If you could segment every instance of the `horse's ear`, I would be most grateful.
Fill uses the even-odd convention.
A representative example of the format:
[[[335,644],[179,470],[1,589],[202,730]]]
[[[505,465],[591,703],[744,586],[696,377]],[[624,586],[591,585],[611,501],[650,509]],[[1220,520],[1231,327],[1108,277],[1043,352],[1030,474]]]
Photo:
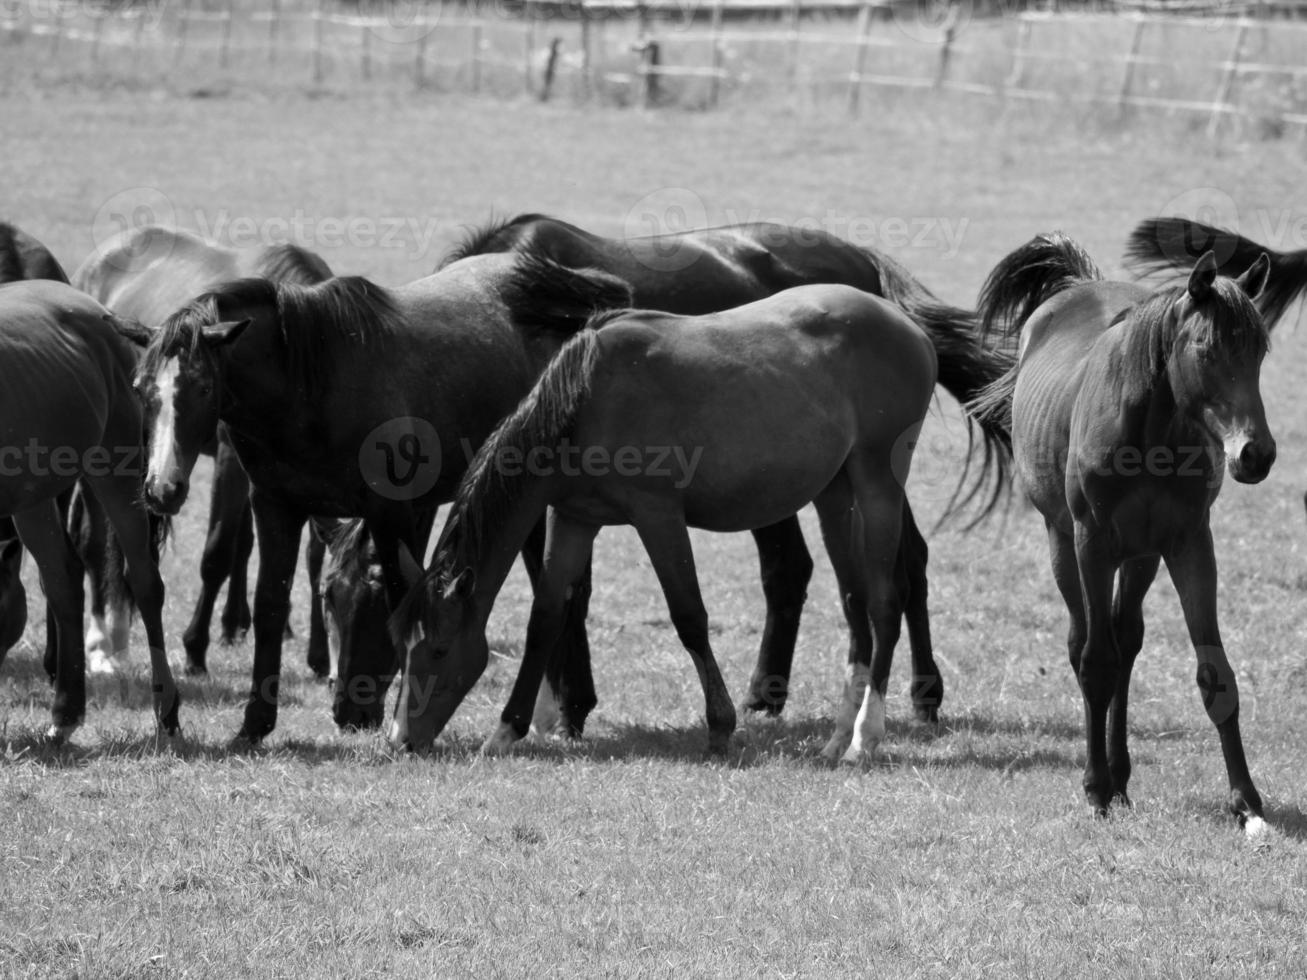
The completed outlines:
[[[475,574],[471,568],[464,568],[454,579],[445,586],[442,596],[447,600],[456,600],[460,602],[466,602],[472,595],[475,589]]]
[[[398,558],[399,568],[407,590],[412,590],[422,576],[422,570],[420,565],[415,559],[407,544],[401,541],[398,547]]]
[[[1209,295],[1217,274],[1217,264],[1214,252],[1209,250],[1202,255],[1192,270],[1188,283],[1188,293],[1196,301],[1204,301]]]
[[[21,541],[17,537],[6,540],[0,548],[0,566],[17,570],[21,564],[23,549]]]
[[[1270,257],[1266,252],[1262,252],[1258,259],[1236,280],[1238,284],[1251,299],[1256,299],[1263,291],[1267,283],[1270,270]]]
[[[240,321],[224,322],[206,326],[203,330],[204,341],[213,346],[227,345],[235,342],[252,321],[249,317]]]

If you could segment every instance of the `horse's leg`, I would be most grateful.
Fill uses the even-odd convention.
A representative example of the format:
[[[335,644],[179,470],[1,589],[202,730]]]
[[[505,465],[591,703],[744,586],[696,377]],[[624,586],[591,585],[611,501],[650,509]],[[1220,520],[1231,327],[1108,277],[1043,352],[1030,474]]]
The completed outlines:
[[[600,530],[597,526],[572,522],[552,509],[547,517],[548,531],[540,568],[535,583],[535,592],[522,660],[515,683],[497,729],[481,747],[484,754],[500,754],[528,732],[542,677],[550,660],[557,659],[557,649],[564,637],[571,613],[567,599],[589,568],[594,538]]]
[[[176,734],[179,728],[178,713],[180,698],[167,658],[162,620],[164,589],[152,541],[149,515],[141,501],[139,474],[116,472],[110,474],[85,477],[88,489],[93,493],[106,514],[125,562],[125,575],[146,631],[150,659],[154,708],[157,724],[168,735]],[[105,436],[112,438],[111,430]]]
[[[259,542],[260,558],[256,585],[253,621],[255,644],[252,685],[237,739],[253,743],[259,741],[274,730],[276,723],[283,635],[289,612],[291,587],[295,573],[300,535],[307,517],[303,512],[255,489],[250,498]]]
[[[927,567],[929,551],[928,546],[918,527],[905,496],[903,505],[902,526],[896,573],[900,598],[908,631],[913,667],[911,693],[916,719],[932,724],[938,722],[938,712],[944,696],[944,686],[941,674],[934,658],[929,618]]]
[[[227,587],[223,610],[220,621],[222,642],[227,646],[241,640],[251,627],[252,619],[248,596],[248,568],[254,546],[254,525],[248,477],[221,427],[215,457],[215,498],[212,506],[222,509],[227,566],[222,571],[227,577]]]
[[[687,527],[680,509],[658,501],[639,513],[635,527],[648,554],[666,598],[673,623],[698,672],[705,698],[706,718],[709,736],[708,751],[710,755],[725,755],[736,721],[736,712],[709,642],[708,617],[703,603]]]
[[[1078,681],[1081,657],[1087,636],[1087,627],[1084,604],[1076,560],[1074,537],[1060,531],[1051,522],[1046,522],[1050,551],[1050,559],[1055,581],[1067,607],[1070,620],[1067,641],[1068,656],[1072,670]]]
[[[1168,569],[1180,599],[1188,630],[1197,655],[1197,683],[1202,695],[1204,708],[1219,734],[1230,787],[1229,808],[1250,837],[1264,830],[1261,799],[1248,770],[1239,725],[1239,701],[1236,678],[1223,647],[1216,614],[1217,571],[1209,526],[1193,533],[1165,556]]]
[[[867,590],[865,562],[861,553],[863,537],[861,527],[862,517],[856,505],[851,483],[843,471],[814,501],[820,521],[824,542],[834,570],[850,635],[846,676],[833,734],[820,754],[830,763],[837,762],[851,743],[856,722],[869,680],[873,641],[866,601]]]
[[[310,529],[305,546],[305,559],[310,585],[310,627],[307,654],[307,665],[318,679],[326,679],[330,671],[330,657],[319,589],[325,554],[325,542]]]
[[[233,512],[233,498],[225,491],[222,458],[225,444],[220,441],[216,454],[208,517],[208,527],[200,564],[201,588],[191,619],[183,634],[183,645],[187,658],[186,672],[190,674],[203,674],[207,672],[207,653],[212,615],[218,594],[231,569],[235,546],[236,525],[240,519],[240,511]],[[245,506],[243,498],[235,502],[239,506]]]
[[[106,612],[108,604],[108,575],[122,573],[120,568],[110,568],[110,550],[108,546],[108,530],[105,515],[92,495],[76,487],[67,501],[61,496],[61,514],[84,567],[86,582],[89,587],[90,623],[86,630],[85,641],[88,671],[92,673],[112,673],[114,668],[113,658],[126,651],[116,643]]]
[[[905,502],[902,484],[889,461],[872,454],[855,455],[849,459],[848,470],[862,520],[863,548],[860,557],[866,566],[867,606],[873,638],[870,678],[866,686],[851,743],[842,758],[843,762],[856,763],[868,760],[885,737],[885,700],[894,650],[900,634],[903,611],[895,571],[898,562]]]
[[[766,620],[758,657],[743,706],[743,710],[764,712],[777,717],[784,709],[801,615],[813,569],[813,565],[796,515],[778,523],[752,531],[759,557],[762,584],[766,605]]]
[[[1098,815],[1105,815],[1114,794],[1113,781],[1107,758],[1106,718],[1120,671],[1120,658],[1113,621],[1113,589],[1117,566],[1107,549],[1103,535],[1094,533],[1083,524],[1077,523],[1075,530],[1075,553],[1083,600],[1087,637],[1080,657],[1077,674],[1084,704],[1086,728],[1087,758],[1083,781],[1087,801]]]
[[[588,559],[585,567],[572,584],[558,641],[554,644],[545,667],[546,685],[540,687],[531,723],[541,733],[558,732],[572,738],[580,737],[589,714],[598,703],[594,687],[586,623],[592,590],[592,564]],[[522,550],[523,562],[534,588],[542,573],[547,521],[542,518],[532,530]]]
[[[53,627],[47,643],[53,642],[54,652],[53,676],[55,691],[52,712],[52,724],[48,734],[52,740],[63,741],[82,723],[85,713],[85,650],[81,636],[84,598],[83,583],[83,567],[67,535],[55,501],[51,500],[12,516],[20,539],[37,564],[46,598],[48,628]]]
[[[1123,561],[1114,605],[1113,618],[1120,659],[1116,686],[1108,716],[1108,762],[1116,797],[1126,805],[1130,805],[1127,788],[1132,768],[1127,743],[1128,697],[1130,679],[1135,660],[1142,647],[1144,635],[1143,602],[1161,564],[1159,555]]]

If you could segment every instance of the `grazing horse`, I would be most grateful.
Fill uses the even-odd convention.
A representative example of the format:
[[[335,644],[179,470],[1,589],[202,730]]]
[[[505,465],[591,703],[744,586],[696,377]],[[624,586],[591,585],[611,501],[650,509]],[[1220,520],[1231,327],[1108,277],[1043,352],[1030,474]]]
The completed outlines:
[[[814,502],[842,596],[851,638],[849,672],[834,734],[822,752],[828,760],[861,761],[884,737],[884,695],[901,616],[895,570],[911,454],[936,383],[936,356],[929,338],[897,307],[851,286],[802,286],[723,313],[688,318],[651,311],[621,311],[600,318],[562,350],[523,403],[482,448],[463,481],[428,572],[413,587],[392,621],[395,638],[409,649],[391,737],[399,745],[423,748],[437,736],[484,669],[488,656],[485,625],[518,548],[548,507],[544,569],[536,588],[521,668],[500,725],[482,750],[501,753],[526,734],[543,671],[563,624],[566,597],[590,561],[594,539],[603,525],[634,526],[662,586],[678,636],[693,660],[704,690],[710,753],[724,753],[737,717],[715,661],[687,527],[731,532],[769,526]]]
[[[688,315],[721,312],[799,285],[835,283],[853,286],[896,303],[931,337],[937,352],[940,383],[963,405],[1011,366],[1010,356],[981,344],[975,314],[943,304],[907,270],[882,252],[854,245],[822,230],[761,222],[644,237],[613,239],[594,235],[564,221],[538,214],[526,214],[473,229],[446,259],[446,263],[477,254],[533,249],[570,268],[598,268],[630,282],[636,307]],[[813,566],[796,517],[790,515],[773,526],[752,529],[759,555],[767,614],[757,661],[743,705],[746,709],[779,715],[785,704],[802,608]],[[943,680],[933,657],[927,605],[927,545],[906,502],[898,575],[913,657],[912,699],[917,718],[935,722],[943,696]],[[993,494],[981,515],[991,509],[1003,485],[1010,445],[1008,433],[1000,426],[981,426],[983,466],[969,493],[955,496],[954,504],[973,497],[991,476]],[[584,618],[590,592],[589,568],[576,585],[571,614]],[[552,661],[548,674],[551,689],[559,686],[558,670],[565,666]],[[566,719],[569,729],[579,733],[584,716]],[[592,690],[580,698],[588,712],[595,702]]]
[[[1115,797],[1128,804],[1127,698],[1131,671],[1144,637],[1142,603],[1163,559],[1171,575],[1197,656],[1197,681],[1207,714],[1218,730],[1230,784],[1229,807],[1250,834],[1263,828],[1261,801],[1247,768],[1240,732],[1236,678],[1221,641],[1216,611],[1217,573],[1209,517],[1226,468],[1237,482],[1257,483],[1268,475],[1276,453],[1259,392],[1259,369],[1268,347],[1268,333],[1253,301],[1263,287],[1269,263],[1261,258],[1238,280],[1220,277],[1211,252],[1199,258],[1186,284],[1151,291],[1137,284],[1105,281],[1079,245],[1059,234],[1040,235],[999,262],[983,289],[981,307],[987,325],[1021,337],[1017,368],[976,402],[976,411],[1011,417],[1015,469],[1029,499],[1045,518],[1055,579],[1070,613],[1069,656],[1084,699],[1087,747],[1084,789],[1091,808],[1103,815]]]
[[[27,622],[26,592],[21,581],[22,547],[11,517],[0,515],[0,642],[0,663],[22,636]],[[12,224],[0,221],[0,284],[31,279],[43,279],[67,283],[68,278],[60,264],[44,245]],[[47,657],[53,654],[53,620],[48,616]],[[60,502],[61,512],[66,512],[70,490]]]
[[[1269,259],[1270,265],[1264,290],[1255,300],[1269,331],[1276,327],[1295,300],[1307,293],[1307,249],[1283,253],[1274,251],[1231,231],[1178,217],[1160,217],[1142,220],[1127,240],[1126,264],[1146,274],[1168,271],[1187,274],[1202,255],[1212,251],[1218,264],[1218,274],[1229,277],[1241,276],[1265,254]]]
[[[224,249],[184,230],[151,225],[130,229],[112,237],[74,272],[73,283],[119,315],[150,325],[160,323],[192,299],[223,282],[249,276],[309,285],[332,277],[331,270],[319,256],[289,243],[250,250]],[[222,643],[234,643],[249,627],[251,619],[247,596],[247,568],[254,542],[248,480],[221,426],[201,450],[215,459],[207,535],[200,565],[201,593],[183,637],[188,673],[206,673],[211,618],[218,594],[225,581],[229,587],[221,620]],[[327,672],[326,638],[316,594],[316,577],[308,649],[308,665],[321,677]],[[114,596],[109,645],[110,657],[125,649],[130,618],[130,596]],[[321,544],[311,536],[307,545],[311,571],[321,566]],[[88,543],[105,547],[87,530]],[[96,596],[99,610],[104,608],[103,596]],[[94,657],[96,644],[88,640]],[[88,526],[103,529],[103,522]]]
[[[398,556],[400,542],[418,554],[424,548],[438,503],[451,497],[473,451],[518,402],[551,355],[595,310],[630,304],[627,285],[601,273],[576,273],[531,255],[477,257],[391,292],[359,277],[336,278],[315,286],[242,279],[218,287],[177,312],[159,329],[144,357],[138,382],[152,422],[146,494],[151,507],[174,514],[186,497],[191,467],[207,433],[222,421],[250,481],[260,557],[254,612],[255,650],[253,683],[238,738],[255,742],[275,728],[282,637],[300,533],[309,515],[364,518],[380,560],[392,609],[406,591]],[[341,725],[380,724],[385,691],[397,667],[397,652],[384,635],[344,662],[345,648],[335,651],[333,713]]]
[[[0,444],[4,456],[0,470],[0,514],[11,514],[20,539],[36,560],[56,632],[55,696],[50,737],[61,742],[82,722],[85,712],[85,650],[82,640],[83,598],[82,565],[66,533],[57,498],[80,480],[111,522],[125,557],[127,575],[146,628],[150,652],[155,713],[160,726],[168,735],[177,732],[179,696],[167,663],[161,617],[164,591],[152,549],[149,517],[140,499],[140,461],[143,431],[141,408],[132,388],[136,349],[115,328],[113,316],[91,298],[63,283],[35,280],[10,284],[0,289]]]

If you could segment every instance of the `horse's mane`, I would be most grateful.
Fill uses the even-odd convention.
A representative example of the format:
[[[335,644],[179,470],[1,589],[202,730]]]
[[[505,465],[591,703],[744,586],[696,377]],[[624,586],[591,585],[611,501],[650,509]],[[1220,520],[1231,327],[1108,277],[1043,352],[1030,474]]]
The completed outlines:
[[[1292,303],[1307,292],[1307,250],[1279,253],[1227,229],[1177,217],[1158,217],[1142,220],[1128,238],[1125,256],[1126,264],[1144,275],[1167,273],[1188,275],[1197,259],[1209,250],[1215,252],[1220,276],[1236,277],[1246,272],[1264,252],[1270,257],[1271,266],[1265,287],[1255,301],[1265,320],[1268,330],[1274,329]]]
[[[524,213],[508,218],[497,218],[493,217],[483,225],[469,227],[459,242],[445,255],[437,269],[442,269],[458,261],[471,256],[506,250],[505,244],[511,247],[513,243],[496,244],[496,239],[504,233],[516,226],[537,221],[554,220],[548,216],[536,213]]]
[[[142,351],[148,348],[155,335],[155,331],[136,320],[119,314],[107,313],[102,317],[114,329],[117,334],[127,340],[135,347]]]
[[[293,244],[286,243],[270,246],[261,250],[256,263],[256,275],[274,281],[310,285],[332,278],[333,272],[324,260],[314,252]]]
[[[163,360],[172,356],[205,356],[202,342],[204,328],[223,321],[223,309],[264,305],[276,309],[292,382],[302,386],[309,396],[320,394],[326,381],[329,356],[340,342],[362,344],[396,330],[403,318],[389,291],[361,277],[339,277],[308,286],[257,279],[236,279],[200,296],[168,318],[151,341],[142,360],[142,374],[155,374]]]
[[[1203,346],[1235,355],[1264,355],[1269,348],[1269,330],[1253,301],[1232,278],[1216,277],[1207,300],[1192,305],[1192,314],[1184,320],[1174,314],[1175,303],[1187,291],[1187,284],[1165,286],[1155,291],[1129,311],[1122,322],[1124,338],[1120,366],[1123,397],[1141,396],[1151,388],[1164,371],[1181,330],[1187,328],[1194,339]]]
[[[376,554],[365,520],[356,518],[342,521],[323,531],[328,553],[328,562],[323,571],[323,580],[340,577],[353,581],[363,577],[376,560]]]
[[[0,283],[30,279],[47,279],[67,283],[69,279],[63,268],[45,246],[11,223],[0,221]]]
[[[536,476],[526,468],[512,476],[505,475],[500,462],[514,452],[524,457],[534,446],[556,446],[574,427],[577,414],[589,395],[598,353],[598,339],[594,331],[584,330],[562,347],[517,409],[500,423],[473,459],[460,484],[448,518],[439,539],[432,565],[395,611],[390,628],[397,642],[407,638],[421,617],[430,591],[448,584],[485,547],[487,531],[505,523]]]

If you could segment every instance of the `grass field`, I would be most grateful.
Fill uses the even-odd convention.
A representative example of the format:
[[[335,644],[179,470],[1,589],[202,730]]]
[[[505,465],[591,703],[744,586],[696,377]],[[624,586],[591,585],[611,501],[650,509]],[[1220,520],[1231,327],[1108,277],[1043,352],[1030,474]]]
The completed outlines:
[[[1304,491],[1307,486],[1307,355],[1300,335],[1283,330],[1262,377],[1281,457],[1264,485],[1226,487],[1215,514],[1224,634],[1243,690],[1245,741],[1273,828],[1264,847],[1250,847],[1227,815],[1220,750],[1193,683],[1193,662],[1174,592],[1163,574],[1147,602],[1149,633],[1132,688],[1135,809],[1095,822],[1082,804],[1081,704],[1064,652],[1065,614],[1050,577],[1040,520],[1022,507],[968,535],[947,527],[931,535],[932,622],[948,694],[937,732],[910,723],[905,649],[891,683],[889,740],[870,771],[828,770],[815,757],[831,727],[846,644],[835,586],[810,514],[803,517],[817,562],[785,718],[744,722],[726,763],[703,762],[702,696],[635,536],[615,529],[599,538],[591,632],[601,703],[581,744],[526,743],[512,759],[477,759],[513,679],[530,597],[524,576],[514,573],[491,620],[492,666],[430,757],[393,758],[375,734],[337,734],[303,664],[306,586],[298,582],[279,728],[256,753],[229,752],[247,684],[251,644],[212,651],[210,679],[183,681],[185,741],[158,747],[141,677],[95,681],[86,725],[67,749],[42,745],[51,692],[40,674],[34,627],[0,670],[0,968],[2,976],[773,975],[1006,976],[1302,976],[1307,970],[1307,827]],[[1282,248],[1302,248],[1301,148],[1284,142],[1212,145],[1175,123],[1121,130],[1089,119],[993,112],[984,106],[904,100],[855,124],[833,112],[747,109],[711,114],[581,111],[519,103],[377,96],[201,99],[27,89],[0,97],[6,167],[0,213],[45,241],[71,268],[119,221],[152,216],[234,237],[285,237],[287,226],[337,268],[397,285],[429,271],[467,223],[522,210],[548,211],[608,234],[755,217],[813,223],[892,252],[948,300],[969,304],[990,265],[1034,232],[1059,227],[1082,241],[1110,272],[1136,219],[1206,204],[1247,233]],[[717,654],[731,690],[742,693],[760,636],[763,604],[749,538],[695,536]],[[941,397],[908,488],[924,524],[937,516],[959,469],[964,437],[954,407]],[[191,504],[165,561],[166,623],[175,656],[195,592],[204,507]],[[29,566],[34,622],[41,601]]]

